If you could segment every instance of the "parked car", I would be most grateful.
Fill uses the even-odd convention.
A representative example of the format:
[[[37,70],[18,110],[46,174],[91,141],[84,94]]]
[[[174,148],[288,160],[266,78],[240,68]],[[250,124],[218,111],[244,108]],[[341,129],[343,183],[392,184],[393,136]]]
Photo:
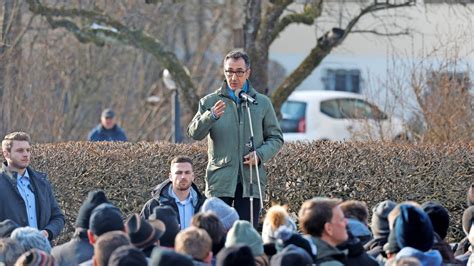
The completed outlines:
[[[398,118],[394,117],[390,117],[373,104],[369,102],[361,95],[348,92],[332,91],[296,91],[291,94],[287,100],[282,106],[281,110],[282,118],[280,121],[280,125],[284,134],[285,141],[309,140],[330,140],[334,141],[353,140],[395,140],[407,138],[402,121]]]

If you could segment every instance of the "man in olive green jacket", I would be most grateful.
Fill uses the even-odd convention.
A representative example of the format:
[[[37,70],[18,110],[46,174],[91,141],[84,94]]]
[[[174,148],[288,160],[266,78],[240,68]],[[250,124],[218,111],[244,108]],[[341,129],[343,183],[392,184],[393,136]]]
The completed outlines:
[[[283,144],[283,136],[270,99],[266,96],[256,92],[248,80],[250,73],[250,61],[248,55],[240,50],[235,50],[227,54],[224,60],[224,71],[226,80],[218,90],[202,98],[199,103],[199,108],[193,119],[188,126],[188,135],[196,140],[201,140],[208,136],[208,162],[205,180],[207,197],[218,197],[237,210],[241,219],[250,221],[250,203],[249,199],[251,190],[254,198],[253,205],[254,226],[258,226],[258,215],[260,208],[258,184],[254,165],[258,166],[262,196],[263,198],[266,184],[266,175],[262,164],[276,154]],[[251,103],[247,105],[251,113],[255,147],[257,158],[253,157],[248,144],[250,140],[250,125],[246,107],[239,95],[240,91],[256,100],[257,104]],[[253,185],[250,190],[250,168],[251,164],[253,170],[252,175]]]

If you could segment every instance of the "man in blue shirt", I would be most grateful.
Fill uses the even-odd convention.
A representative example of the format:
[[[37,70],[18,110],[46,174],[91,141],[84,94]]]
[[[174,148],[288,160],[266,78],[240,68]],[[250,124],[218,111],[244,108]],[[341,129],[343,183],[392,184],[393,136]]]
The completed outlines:
[[[146,203],[142,209],[141,216],[147,219],[153,212],[154,208],[160,205],[169,205],[178,213],[181,229],[189,227],[193,215],[199,211],[206,198],[201,193],[198,188],[194,183],[194,177],[192,159],[186,156],[176,156],[171,162],[169,178],[157,186],[152,192],[153,198]]]
[[[127,141],[126,135],[124,131],[121,127],[116,124],[115,113],[112,109],[105,109],[101,115],[101,122],[96,127],[92,129],[88,136],[88,141]]]
[[[58,236],[63,228],[65,223],[64,216],[56,201],[46,174],[34,171],[29,166],[31,156],[30,137],[27,133],[21,132],[14,132],[5,136],[2,142],[2,152],[6,162],[3,163],[0,172],[0,186],[2,189],[0,196],[0,221],[10,219],[21,226],[29,226],[39,229],[50,241]]]

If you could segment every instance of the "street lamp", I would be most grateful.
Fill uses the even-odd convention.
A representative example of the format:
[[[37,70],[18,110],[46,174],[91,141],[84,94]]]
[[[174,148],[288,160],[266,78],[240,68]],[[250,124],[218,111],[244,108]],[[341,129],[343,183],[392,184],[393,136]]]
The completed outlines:
[[[172,142],[177,143],[181,142],[181,138],[180,117],[180,113],[179,98],[178,91],[176,83],[173,79],[168,69],[164,69],[163,74],[163,80],[165,85],[172,93],[172,125],[173,123],[172,132]]]

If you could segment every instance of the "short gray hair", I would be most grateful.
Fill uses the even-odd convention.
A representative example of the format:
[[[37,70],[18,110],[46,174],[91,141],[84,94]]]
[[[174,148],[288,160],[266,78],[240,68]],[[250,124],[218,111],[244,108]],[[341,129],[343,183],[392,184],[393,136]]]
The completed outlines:
[[[236,49],[231,51],[225,56],[224,61],[224,63],[229,59],[231,58],[235,60],[237,60],[240,58],[242,58],[245,62],[246,67],[249,68],[250,68],[251,64],[250,63],[250,59],[248,55],[244,50],[240,49]]]
[[[30,250],[34,248],[44,251],[49,254],[51,254],[51,245],[47,238],[38,229],[31,227],[20,227],[12,231],[11,238],[17,240],[26,251]]]

